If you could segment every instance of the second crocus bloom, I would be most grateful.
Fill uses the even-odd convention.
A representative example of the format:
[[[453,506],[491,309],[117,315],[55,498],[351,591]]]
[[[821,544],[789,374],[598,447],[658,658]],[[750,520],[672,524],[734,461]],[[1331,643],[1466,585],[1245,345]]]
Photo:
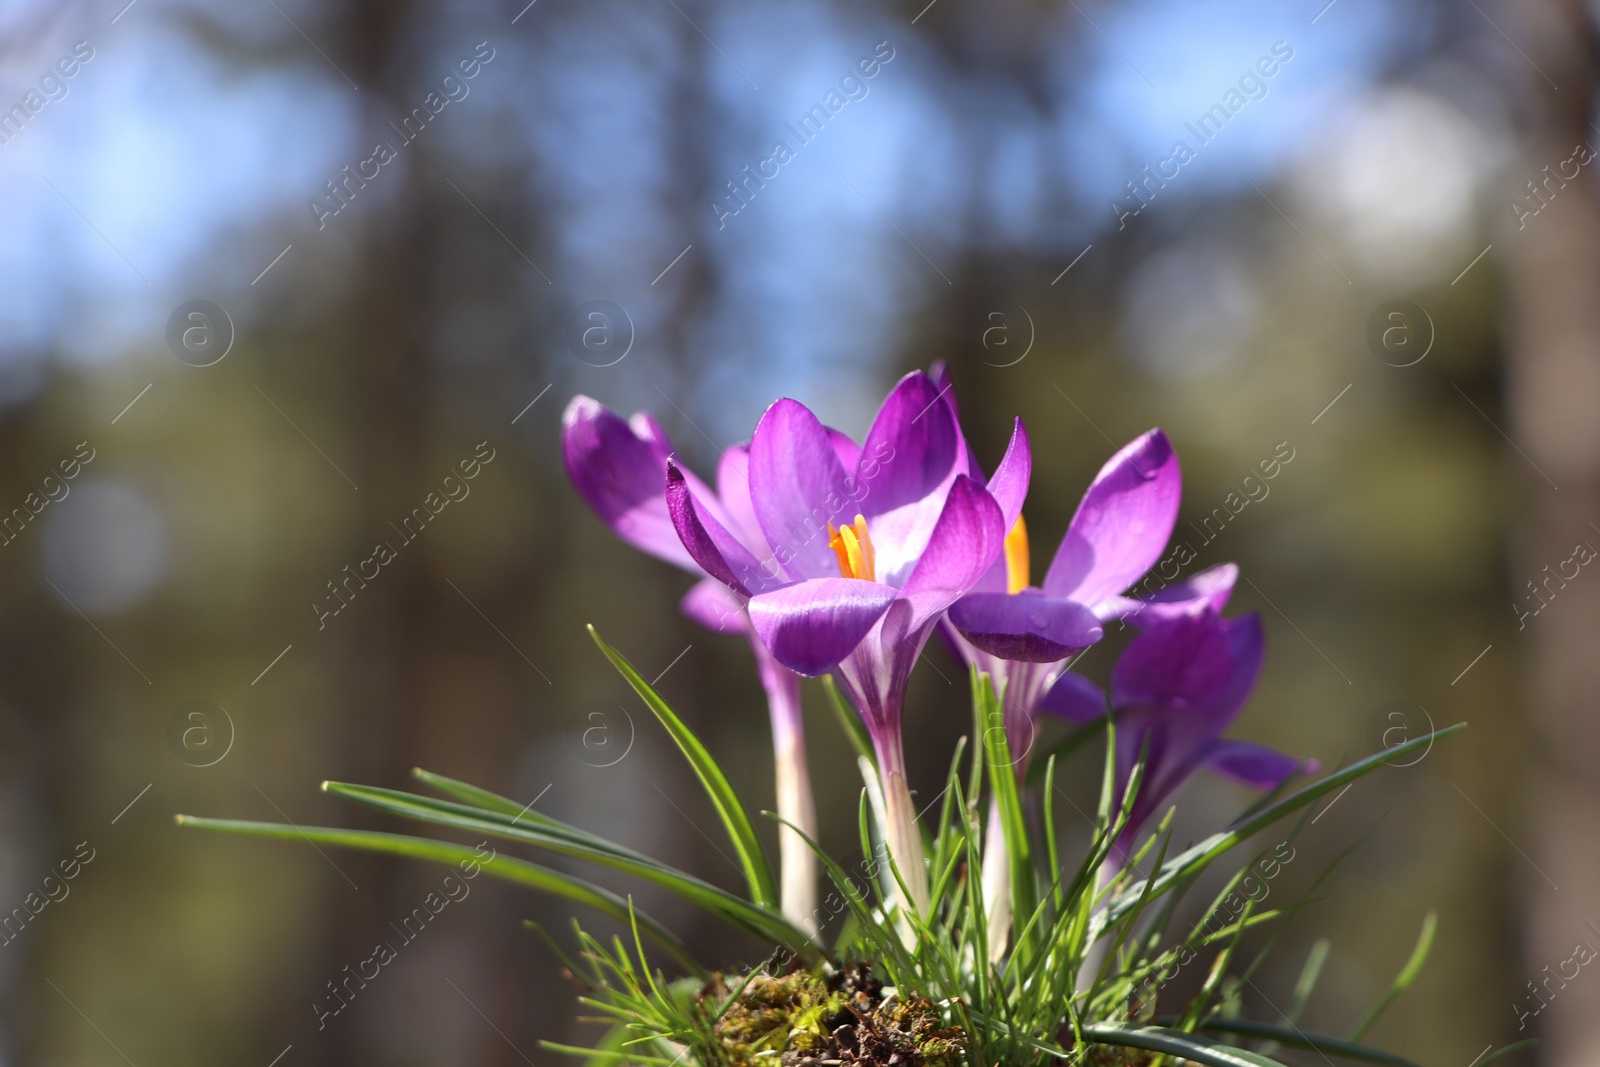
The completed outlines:
[[[750,508],[772,552],[766,560],[754,555],[728,531],[702,493],[685,479],[669,474],[668,499],[679,536],[694,561],[745,600],[755,632],[780,663],[802,675],[834,673],[860,711],[874,746],[885,809],[887,845],[910,893],[909,905],[924,913],[928,903],[927,874],[916,816],[905,774],[900,720],[910,671],[944,610],[975,586],[1001,552],[1006,532],[1018,518],[1032,465],[1026,434],[1018,420],[1005,456],[986,486],[976,478],[953,408],[928,374],[916,371],[902,379],[886,399],[860,447],[828,430],[802,404],[785,398],[770,406],[755,430],[749,453]]]

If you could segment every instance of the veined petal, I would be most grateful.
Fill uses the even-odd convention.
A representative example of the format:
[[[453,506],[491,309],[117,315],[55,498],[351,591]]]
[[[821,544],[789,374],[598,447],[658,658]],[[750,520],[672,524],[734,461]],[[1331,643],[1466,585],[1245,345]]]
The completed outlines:
[[[1227,562],[1197,573],[1182,581],[1169,585],[1150,595],[1138,598],[1116,597],[1105,603],[1098,613],[1102,619],[1125,618],[1130,625],[1142,627],[1179,616],[1208,610],[1220,613],[1230,598],[1238,576],[1238,566]]]
[[[1075,599],[1093,608],[1131,586],[1159,559],[1175,524],[1181,492],[1181,474],[1176,456],[1165,434],[1158,429],[1147,432],[1123,448],[1105,464],[1085,494],[1042,584],[1045,591]]]
[[[689,485],[677,465],[668,461],[665,493],[668,510],[677,535],[693,561],[711,577],[721,582],[742,596],[749,596],[773,583],[771,573],[763,571],[762,564],[704,505],[704,501]]]
[[[708,630],[724,634],[743,634],[748,632],[746,619],[739,597],[719,580],[707,578],[695,584],[681,600],[680,609],[683,614]]]
[[[1205,751],[1204,764],[1208,769],[1248,786],[1260,789],[1273,789],[1298,772],[1315,773],[1319,766],[1316,760],[1303,761],[1265,746],[1241,740],[1221,739],[1212,742]]]
[[[916,631],[970,590],[983,576],[1001,552],[1006,531],[1000,505],[972,479],[960,474],[952,486],[924,550],[901,589],[915,609],[909,624]]]
[[[846,434],[830,427],[824,427],[825,430],[843,469],[847,472],[854,472],[859,461],[862,447]]]
[[[1021,417],[1015,419],[1013,433],[1006,452],[986,487],[999,505],[1005,518],[1006,530],[1010,530],[1021,514],[1031,475],[1031,443]]]
[[[954,415],[935,384],[924,372],[915,371],[901,379],[885,400],[863,442],[854,478],[862,495],[860,511],[868,519],[878,555],[880,578],[899,585],[926,545],[942,509],[946,492],[956,477],[967,472],[967,450]]]
[[[1098,641],[1102,635],[1102,629],[1093,613],[1077,602],[1053,597],[1038,591],[1025,591],[1015,595],[999,593],[972,593],[950,605],[946,618],[977,648],[1006,660],[1023,662],[1046,663],[1064,660]]]
[[[850,523],[859,510],[863,488],[851,482],[827,431],[809,410],[794,400],[781,399],[769,407],[756,427],[750,446],[749,487],[754,514],[783,571],[795,578],[823,578],[839,574],[836,557],[829,547],[828,524]]]
[[[806,580],[752,597],[748,605],[750,619],[759,637],[780,663],[801,675],[814,676],[827,672],[851,654],[900,595],[892,586],[856,579],[824,578]]]
[[[749,452],[747,446],[735,445],[725,450],[719,462],[717,477],[717,495],[733,526],[732,530],[752,552],[764,557],[770,555],[770,549],[755,514],[749,491]]]
[[[563,414],[562,449],[564,462],[574,486],[591,508],[624,540],[642,550],[691,571],[699,570],[675,533],[663,490],[666,455],[658,446],[666,443],[664,437],[643,439],[629,423],[593,399],[582,395],[574,397]]]
[[[1041,710],[1077,723],[1086,723],[1106,713],[1108,709],[1105,693],[1094,683],[1085,677],[1072,671],[1063,671],[1043,697],[1040,704]]]
[[[1156,709],[1210,709],[1226,701],[1234,685],[1233,654],[1224,622],[1213,614],[1198,616],[1184,616],[1148,627],[1135,637],[1120,656],[1112,675],[1113,703],[1120,708],[1135,706]]]

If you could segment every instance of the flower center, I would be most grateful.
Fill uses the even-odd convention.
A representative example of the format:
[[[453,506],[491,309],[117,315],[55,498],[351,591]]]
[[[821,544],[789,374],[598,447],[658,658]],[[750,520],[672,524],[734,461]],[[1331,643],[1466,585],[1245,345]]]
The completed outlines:
[[[864,516],[858,514],[853,524],[837,528],[830,522],[828,526],[830,536],[829,547],[833,549],[838,559],[841,575],[846,578],[876,581],[875,564],[875,553]]]
[[[1030,560],[1027,533],[1023,518],[1019,515],[1018,519],[1006,537],[1004,543],[1004,552],[1006,563],[1008,593],[1014,595],[1026,589],[1030,583]]]

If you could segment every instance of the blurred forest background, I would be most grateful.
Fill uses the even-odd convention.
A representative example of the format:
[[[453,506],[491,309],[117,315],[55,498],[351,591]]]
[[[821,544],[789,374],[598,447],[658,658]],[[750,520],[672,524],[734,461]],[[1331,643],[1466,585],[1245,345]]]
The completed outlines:
[[[1244,993],[1251,1014],[1274,1019],[1318,935],[1334,945],[1305,1027],[1343,1033],[1382,995],[1431,907],[1441,916],[1434,961],[1371,1036],[1422,1063],[1466,1066],[1491,1043],[1542,1036],[1526,1063],[1591,1064],[1600,1053],[1600,977],[1548,978],[1600,929],[1598,578],[1572,571],[1576,543],[1600,544],[1600,227],[1591,162],[1596,73],[1592,16],[1573,0],[1254,2],[936,0],[865,7],[828,0],[497,0],[459,4],[11,0],[0,22],[0,512],[27,509],[0,539],[0,911],[21,904],[61,862],[92,855],[58,899],[0,947],[0,1063],[342,1065],[551,1063],[538,1041],[592,1039],[550,952],[518,920],[564,932],[569,908],[481,878],[322,1030],[312,1005],[442,879],[440,868],[178,830],[174,812],[399,829],[317,792],[328,777],[404,788],[415,764],[486,785],[732,886],[708,808],[680,760],[583,633],[591,621],[661,687],[759,805],[770,805],[770,752],[760,690],[741,642],[699,632],[676,611],[687,578],[615,541],[564,482],[558,417],[571,394],[654,411],[702,473],[782,394],[857,435],[896,376],[941,358],[952,366],[967,428],[992,465],[1013,414],[1028,421],[1037,462],[1027,514],[1038,558],[1051,551],[1090,476],[1116,447],[1154,424],[1171,433],[1187,474],[1181,538],[1245,572],[1233,609],[1264,612],[1271,646],[1264,679],[1235,734],[1337,765],[1432,724],[1472,723],[1418,764],[1368,777],[1307,825],[1273,895],[1289,903],[1362,834],[1367,836]],[[935,784],[968,715],[956,666],[935,646],[919,670],[910,714],[915,786]],[[469,488],[335,615],[328,589],[479,448],[492,457]],[[817,692],[809,692],[814,771],[832,845],[851,847],[858,780]],[[1226,783],[1197,779],[1184,794],[1180,838],[1206,833],[1250,799]],[[639,899],[721,960],[753,948],[647,890]],[[1214,536],[1196,528],[1273,454],[1294,458]],[[1085,759],[1055,801],[1067,817],[1093,792]],[[181,344],[189,301],[211,301],[210,333]],[[791,128],[817,104],[828,119],[804,142]],[[1081,665],[1104,678],[1110,649]],[[841,81],[876,54],[875,76]]]

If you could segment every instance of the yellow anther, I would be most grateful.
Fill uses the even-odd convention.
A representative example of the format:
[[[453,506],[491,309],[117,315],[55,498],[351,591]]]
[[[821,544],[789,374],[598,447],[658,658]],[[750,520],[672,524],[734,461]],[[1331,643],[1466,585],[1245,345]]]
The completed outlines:
[[[1004,549],[1006,564],[1008,593],[1016,594],[1027,588],[1030,583],[1030,565],[1029,546],[1026,527],[1021,515],[1005,538]]]
[[[828,527],[830,537],[829,547],[833,549],[838,559],[842,577],[875,581],[875,554],[865,518],[858,514],[853,524],[836,528],[831,522]]]

